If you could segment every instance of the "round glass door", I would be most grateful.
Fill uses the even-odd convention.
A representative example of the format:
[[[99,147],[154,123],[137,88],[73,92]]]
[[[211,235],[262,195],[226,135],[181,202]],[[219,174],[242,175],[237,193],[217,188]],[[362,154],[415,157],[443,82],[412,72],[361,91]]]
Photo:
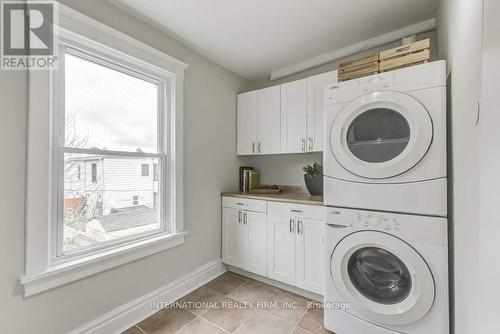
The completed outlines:
[[[431,119],[426,109],[416,100],[410,96],[400,92],[384,91],[382,92],[374,92],[356,99],[346,105],[333,122],[331,130],[330,146],[338,162],[347,170],[354,174],[365,178],[380,179],[394,177],[407,171],[417,164],[425,155],[432,141],[433,132]]]
[[[331,255],[330,273],[336,289],[345,302],[349,302],[351,306],[350,312],[354,311],[367,319],[376,323],[387,325],[405,325],[419,320],[426,315],[432,306],[435,295],[435,288],[433,276],[426,262],[415,249],[405,242],[391,235],[377,231],[358,231],[347,236],[337,244]]]
[[[366,297],[378,303],[387,304],[395,304],[400,302],[408,296],[411,290],[412,284],[411,274],[405,264],[395,255],[383,249],[375,247],[366,247],[357,250],[351,256],[348,262],[348,272],[350,280],[358,291]]]
[[[346,134],[348,147],[354,156],[363,161],[374,163],[379,163],[389,161],[400,155],[408,145],[410,138],[410,127],[406,119],[399,113],[391,109],[385,108],[376,108],[365,112],[355,118],[350,125]]]

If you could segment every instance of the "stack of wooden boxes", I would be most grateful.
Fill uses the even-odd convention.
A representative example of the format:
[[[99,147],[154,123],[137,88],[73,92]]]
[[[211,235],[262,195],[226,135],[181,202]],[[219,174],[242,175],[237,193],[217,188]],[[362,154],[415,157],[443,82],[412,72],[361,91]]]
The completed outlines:
[[[344,81],[393,70],[428,62],[430,59],[430,39],[425,39],[410,44],[366,56],[360,59],[353,60],[346,62],[340,64],[338,68],[338,77],[339,81]]]

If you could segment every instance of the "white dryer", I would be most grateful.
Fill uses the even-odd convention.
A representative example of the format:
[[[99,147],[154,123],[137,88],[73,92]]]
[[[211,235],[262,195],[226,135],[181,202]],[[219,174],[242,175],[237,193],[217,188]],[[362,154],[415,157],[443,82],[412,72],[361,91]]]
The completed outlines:
[[[326,205],[441,216],[446,216],[447,211],[446,156],[446,66],[444,61],[439,61],[326,86],[324,97],[325,140],[324,151],[324,200]]]
[[[325,302],[324,319],[326,328],[338,334],[394,334],[398,333],[417,334],[449,334],[448,267],[447,227],[446,218],[386,213],[359,210],[328,208],[325,236],[326,263],[325,278]]]

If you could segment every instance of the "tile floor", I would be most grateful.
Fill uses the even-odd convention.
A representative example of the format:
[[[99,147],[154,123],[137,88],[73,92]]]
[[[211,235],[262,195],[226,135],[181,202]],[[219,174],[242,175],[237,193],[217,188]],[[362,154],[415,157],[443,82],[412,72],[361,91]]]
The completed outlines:
[[[179,300],[174,307],[168,307],[156,313],[124,332],[124,334],[167,334],[171,333],[186,334],[219,334],[228,333],[251,334],[255,333],[278,334],[313,334],[332,333],[323,328],[323,311],[313,301],[280,289],[230,272],[227,272]]]

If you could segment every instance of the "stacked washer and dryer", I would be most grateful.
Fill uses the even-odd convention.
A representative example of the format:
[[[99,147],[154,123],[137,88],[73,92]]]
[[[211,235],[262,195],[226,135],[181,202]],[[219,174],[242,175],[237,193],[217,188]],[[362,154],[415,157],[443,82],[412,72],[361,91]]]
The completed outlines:
[[[444,61],[438,61],[327,86],[325,92],[324,201],[327,206],[327,220],[325,238],[326,261],[325,300],[325,327],[337,334],[390,334],[397,333],[420,334],[449,334],[448,257],[446,139],[446,66]]]

